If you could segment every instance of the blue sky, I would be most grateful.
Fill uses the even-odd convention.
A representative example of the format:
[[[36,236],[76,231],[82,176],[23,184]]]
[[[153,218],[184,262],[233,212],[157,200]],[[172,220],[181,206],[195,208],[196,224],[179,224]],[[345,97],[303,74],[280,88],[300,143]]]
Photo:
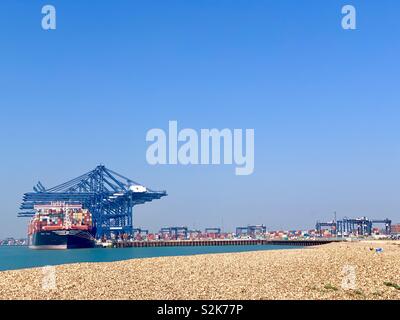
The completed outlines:
[[[169,197],[135,208],[135,224],[155,230],[165,225],[185,225],[201,228],[221,225],[231,231],[238,225],[265,223],[269,229],[313,228],[317,219],[329,220],[337,210],[338,217],[351,216],[388,217],[400,223],[399,122],[400,3],[394,0],[335,1],[291,0],[113,1],[41,1],[3,0],[0,4],[0,132],[1,168],[0,198],[2,205],[0,219],[0,237],[25,235],[27,220],[16,218],[21,197],[40,179],[45,186],[50,187],[86,172],[101,163],[154,189],[167,189]],[[169,120],[177,120],[179,128],[255,128],[255,172],[250,176],[234,176],[234,166],[149,166],[146,161],[146,132],[153,128],[167,129]],[[44,32],[41,27],[41,7],[51,3],[57,8],[57,30]],[[351,31],[341,29],[341,7],[350,3],[357,8],[357,30]]]

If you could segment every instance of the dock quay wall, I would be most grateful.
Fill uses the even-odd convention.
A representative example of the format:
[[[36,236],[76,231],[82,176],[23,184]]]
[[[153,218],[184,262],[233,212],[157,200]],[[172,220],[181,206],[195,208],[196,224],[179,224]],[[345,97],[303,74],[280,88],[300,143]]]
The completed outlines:
[[[235,245],[233,246],[242,245],[278,245],[301,246],[313,246],[325,244],[333,242],[337,242],[339,240],[276,240],[254,239],[232,239],[226,240],[215,239],[211,240],[164,240],[142,241],[114,241],[111,246],[116,248],[133,247],[163,247],[186,246],[224,246]]]

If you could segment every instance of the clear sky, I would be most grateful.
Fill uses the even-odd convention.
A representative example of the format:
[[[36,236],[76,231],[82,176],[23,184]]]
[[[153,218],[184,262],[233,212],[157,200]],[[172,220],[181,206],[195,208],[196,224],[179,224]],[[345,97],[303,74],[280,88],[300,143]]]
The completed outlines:
[[[339,1],[335,0],[225,0],[67,1],[1,0],[0,5],[0,164],[0,237],[25,235],[27,220],[16,217],[21,198],[39,179],[48,188],[88,171],[101,163],[154,189],[167,190],[169,197],[136,207],[134,224],[155,230],[166,225],[184,225],[200,228],[223,225],[224,229],[233,230],[235,226],[263,223],[270,229],[313,228],[316,220],[331,220],[335,210],[338,216],[382,218],[388,217],[400,223],[400,136],[399,132],[400,114],[400,3],[396,0]],[[146,161],[146,132],[153,127],[167,129],[169,120],[177,120],[179,128],[255,128],[255,172],[249,176],[235,176],[233,166],[150,166]],[[57,30],[45,31],[41,28],[41,7],[50,3],[57,8]],[[350,3],[357,8],[357,30],[342,30],[341,25],[341,7]]]

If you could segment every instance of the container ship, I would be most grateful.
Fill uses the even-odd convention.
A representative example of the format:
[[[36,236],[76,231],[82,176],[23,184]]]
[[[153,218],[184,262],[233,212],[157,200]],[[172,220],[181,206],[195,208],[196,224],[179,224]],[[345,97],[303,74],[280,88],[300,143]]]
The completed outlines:
[[[29,248],[34,249],[62,249],[85,248],[91,248],[95,246],[95,231],[92,222],[92,215],[87,209],[83,209],[82,204],[69,204],[61,202],[51,202],[53,203],[34,206],[35,214],[30,223],[28,229],[28,234]]]

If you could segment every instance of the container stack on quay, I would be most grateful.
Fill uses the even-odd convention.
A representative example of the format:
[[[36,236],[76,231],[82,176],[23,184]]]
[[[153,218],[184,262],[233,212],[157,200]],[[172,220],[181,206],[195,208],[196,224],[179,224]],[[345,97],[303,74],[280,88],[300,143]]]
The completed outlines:
[[[399,235],[400,235],[400,222],[399,224],[395,224],[391,226],[391,230],[392,234]]]
[[[61,228],[66,227],[69,229],[87,230],[92,224],[92,220],[91,215],[87,209],[82,209],[80,206],[64,208],[60,206],[61,207],[43,208],[38,209],[37,215],[32,218],[31,222],[28,227],[28,234],[41,230],[46,231],[63,229]]]

